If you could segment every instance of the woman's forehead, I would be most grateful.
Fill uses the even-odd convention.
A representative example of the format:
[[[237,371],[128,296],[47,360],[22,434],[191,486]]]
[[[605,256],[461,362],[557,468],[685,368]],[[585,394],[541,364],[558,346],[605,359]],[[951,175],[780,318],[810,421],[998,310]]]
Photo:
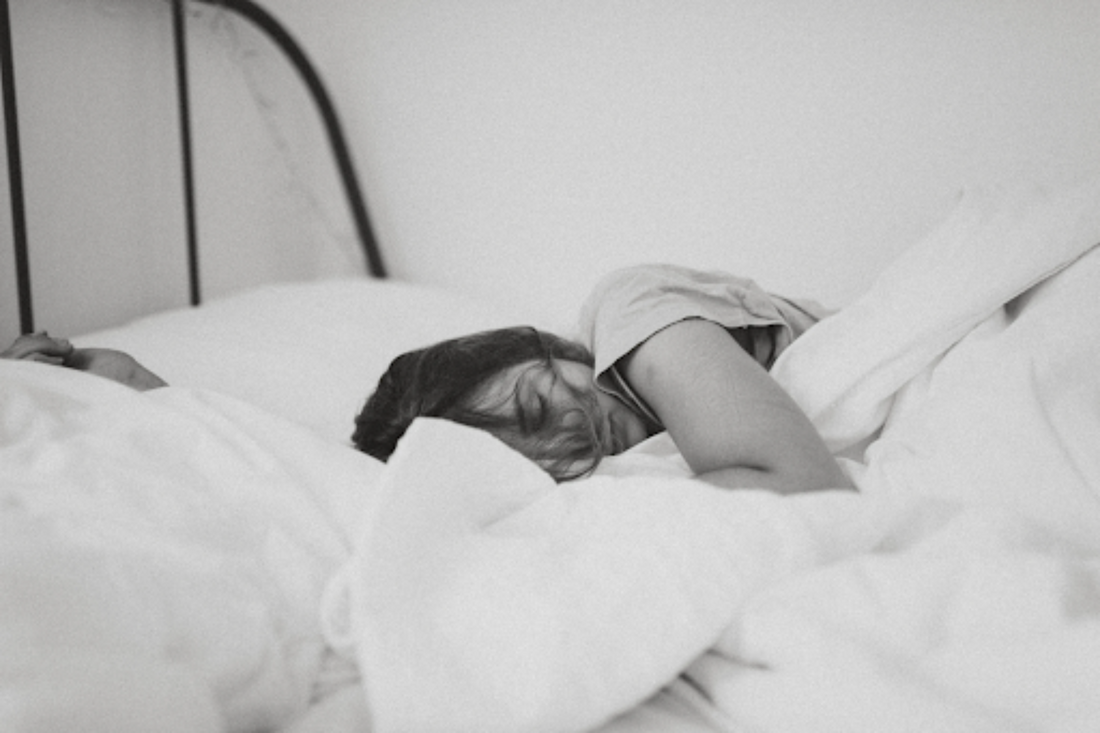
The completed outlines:
[[[554,363],[557,370],[563,380],[576,390],[586,391],[593,387],[593,369],[589,365],[579,362],[570,360],[556,359]]]

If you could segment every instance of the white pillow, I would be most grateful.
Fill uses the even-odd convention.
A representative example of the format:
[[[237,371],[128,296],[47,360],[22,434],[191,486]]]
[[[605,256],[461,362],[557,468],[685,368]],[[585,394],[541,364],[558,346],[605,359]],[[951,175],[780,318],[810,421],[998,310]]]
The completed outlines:
[[[389,280],[352,279],[270,285],[192,308],[149,316],[122,327],[74,338],[77,346],[100,346],[126,351],[173,386],[204,387],[240,398],[313,429],[326,438],[347,444],[354,429],[354,418],[390,361],[400,353],[441,339],[493,327],[517,324],[493,307],[438,288],[416,286]]]

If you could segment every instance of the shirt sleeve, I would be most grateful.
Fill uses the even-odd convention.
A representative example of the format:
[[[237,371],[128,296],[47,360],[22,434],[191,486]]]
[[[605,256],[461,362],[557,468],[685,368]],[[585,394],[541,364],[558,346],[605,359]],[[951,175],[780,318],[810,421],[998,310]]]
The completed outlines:
[[[718,271],[701,271],[672,265],[658,264],[637,266],[615,271],[601,279],[584,303],[579,316],[578,333],[581,340],[594,354],[597,386],[647,411],[614,368],[615,363],[657,332],[679,321],[698,318],[714,322],[728,329],[749,329],[754,357],[766,368],[802,333],[828,313],[813,301],[794,301],[769,294],[751,280]]]

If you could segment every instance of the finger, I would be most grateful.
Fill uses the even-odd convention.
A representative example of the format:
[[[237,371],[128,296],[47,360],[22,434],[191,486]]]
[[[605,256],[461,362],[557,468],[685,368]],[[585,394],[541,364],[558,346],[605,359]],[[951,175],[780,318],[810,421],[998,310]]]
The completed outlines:
[[[16,338],[11,345],[0,353],[4,358],[17,359],[23,358],[29,354],[37,350],[40,345],[48,338],[39,333],[23,334]]]
[[[61,356],[65,356],[73,351],[74,347],[68,339],[60,338],[50,338],[53,346],[49,353]]]
[[[56,366],[60,366],[64,364],[64,358],[60,356],[52,356],[41,353],[32,353],[22,359],[25,361],[30,361],[52,365]]]
[[[63,357],[69,354],[73,348],[70,342],[66,339],[58,339],[52,338],[44,331],[21,336],[14,341],[10,347],[0,354],[5,358],[18,359],[24,359],[35,353],[53,356],[59,356]]]

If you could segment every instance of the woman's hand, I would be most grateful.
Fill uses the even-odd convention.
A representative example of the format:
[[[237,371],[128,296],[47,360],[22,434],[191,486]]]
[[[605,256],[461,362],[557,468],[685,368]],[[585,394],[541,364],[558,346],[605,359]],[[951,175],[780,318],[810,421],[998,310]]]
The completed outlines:
[[[65,339],[57,339],[51,337],[44,331],[22,335],[15,339],[9,347],[0,352],[0,358],[16,360],[23,360],[40,362],[59,366],[64,364],[65,360],[74,350],[72,345]]]
[[[0,358],[33,361],[84,371],[126,385],[140,392],[168,385],[162,379],[147,369],[126,353],[114,350],[98,348],[76,349],[68,340],[51,337],[44,331],[20,336],[7,348],[0,352]]]
[[[757,487],[785,493],[834,488],[851,488],[851,484],[804,413],[770,375],[721,326],[708,320],[683,320],[655,334],[619,362],[627,381],[660,418],[690,467],[700,479],[722,487]]]

